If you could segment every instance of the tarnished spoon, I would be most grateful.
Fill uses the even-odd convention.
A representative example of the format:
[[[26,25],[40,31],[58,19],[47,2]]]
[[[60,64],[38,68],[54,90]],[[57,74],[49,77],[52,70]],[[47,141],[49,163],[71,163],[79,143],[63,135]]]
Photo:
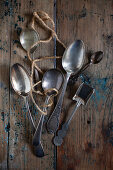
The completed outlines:
[[[27,70],[21,65],[18,63],[17,63],[13,65],[11,69],[11,82],[12,86],[16,93],[23,97],[25,101],[27,109],[28,109],[29,116],[32,124],[32,128],[35,129],[35,125],[33,121],[32,116],[29,109],[28,100],[27,96],[28,96],[31,89],[30,80]]]
[[[67,72],[63,87],[56,106],[52,114],[49,119],[47,124],[47,128],[50,133],[55,133],[57,130],[59,126],[59,120],[62,106],[64,94],[65,94],[66,89],[68,81],[72,73],[77,73],[79,71],[83,64],[84,58],[84,50],[85,50],[83,41],[79,40],[74,41],[69,47],[68,47],[64,53],[62,60],[62,65],[66,72]]]
[[[21,65],[18,63],[17,63],[13,65],[11,69],[11,82],[12,86],[16,93],[23,97],[25,101],[27,109],[28,109],[28,114],[30,118],[32,125],[33,131],[35,131],[36,127],[32,118],[32,116],[29,108],[27,96],[28,96],[31,89],[30,79],[26,69]],[[40,145],[39,145],[35,148],[36,154],[37,152],[40,153],[40,155],[44,155],[44,153],[43,148],[41,142]],[[38,154],[35,155],[38,156]]]
[[[88,63],[85,64],[80,70],[80,72],[79,70],[77,74],[72,76],[70,80],[71,81],[73,81],[74,80],[75,82],[80,75],[80,73],[81,75],[83,71],[87,69],[90,65],[94,64],[98,64],[103,58],[103,52],[102,51],[99,51],[95,52],[92,56],[91,54],[91,58],[90,56],[89,59]]]
[[[56,95],[57,94],[56,91],[58,91],[60,88],[63,82],[63,76],[61,72],[59,70],[55,69],[51,69],[47,71],[43,76],[42,83],[42,87],[44,90],[47,96],[45,101],[45,105],[47,105],[50,98],[51,97]],[[38,145],[40,145],[41,140],[42,130],[44,119],[44,115],[41,115],[38,126],[37,126],[33,139],[33,144],[36,148],[35,154],[36,154],[41,157],[45,156],[43,155],[45,154],[39,153],[37,147],[38,149]],[[45,106],[43,109],[44,112],[46,112],[47,107]]]
[[[23,48],[27,51],[39,40],[39,34],[32,28],[27,28],[21,32],[20,37],[20,42]],[[36,50],[37,46],[35,46],[29,51],[32,53]]]

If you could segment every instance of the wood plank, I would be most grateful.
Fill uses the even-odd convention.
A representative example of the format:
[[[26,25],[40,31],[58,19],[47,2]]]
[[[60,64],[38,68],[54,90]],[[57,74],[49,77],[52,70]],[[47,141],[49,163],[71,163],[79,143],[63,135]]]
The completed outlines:
[[[95,94],[90,101],[86,107],[81,106],[73,119],[67,135],[62,146],[57,148],[57,169],[64,170],[89,170],[93,169],[100,170],[109,170],[113,169],[113,160],[112,156],[113,152],[113,141],[112,137],[113,119],[113,114],[112,116],[113,108],[112,104],[113,98],[113,92],[112,88],[113,84],[112,82],[113,62],[112,58],[113,52],[112,48],[113,42],[113,33],[112,26],[113,28],[112,7],[113,5],[111,0],[107,1],[99,0],[86,1],[82,0],[81,1],[77,0],[63,1],[57,0],[56,8],[57,10],[57,32],[61,40],[67,45],[68,45],[76,39],[81,39],[85,42],[86,52],[92,51],[96,51],[100,50],[104,51],[104,58],[102,62],[96,66],[92,66],[85,72],[88,76],[91,82],[91,85],[96,89]],[[65,100],[64,105],[62,110],[62,120],[65,120],[72,110],[74,105],[72,101],[72,97],[76,90],[76,86],[68,86],[67,91],[65,96]],[[62,48],[58,46],[57,49],[57,53],[59,54]],[[56,66],[59,67],[59,65]]]
[[[10,127],[8,123],[9,119],[10,109],[9,104],[10,106],[9,94],[10,96],[10,82],[9,77],[10,59],[10,38],[11,22],[10,24],[11,18],[11,11],[8,6],[7,2],[3,1],[0,1],[0,39],[0,169],[7,169],[8,165],[7,164],[8,146],[9,137],[8,139],[9,131]]]
[[[10,126],[10,131],[9,152],[9,169],[24,169],[28,170],[35,169],[41,170],[39,169],[47,169],[51,170],[54,169],[54,147],[51,142],[51,140],[52,136],[47,134],[45,130],[44,129],[42,143],[43,143],[46,156],[43,158],[37,158],[33,153],[31,145],[32,139],[32,133],[27,114],[27,111],[25,105],[24,100],[15,94],[13,90],[11,90],[11,94],[10,98],[11,102]],[[26,57],[26,52],[23,50],[18,41],[19,39],[19,34],[22,28],[25,28],[26,24],[29,20],[31,16],[34,11],[43,10],[48,13],[52,18],[53,16],[53,0],[46,1],[46,0],[41,1],[41,0],[37,1],[37,0],[32,1],[24,0],[26,1],[18,0],[18,1],[14,1],[12,5],[13,7],[14,14],[12,18],[12,26],[11,47],[11,67],[14,63],[18,62],[24,66],[25,66],[30,73],[30,63],[29,63],[27,58]],[[41,44],[37,50],[34,55],[34,57],[45,56],[50,56],[54,54],[54,43],[53,41],[47,45],[43,45]],[[47,70],[47,68],[52,68],[54,65],[53,60],[48,60],[50,61],[45,61],[41,64],[39,65],[45,70]],[[32,104],[32,102],[30,102],[30,106],[33,112],[32,114],[34,115],[34,119],[39,119],[40,115],[38,111],[36,109]],[[45,34],[47,36],[40,28],[39,32],[40,34],[40,38],[44,38]],[[38,30],[38,25],[37,28]]]

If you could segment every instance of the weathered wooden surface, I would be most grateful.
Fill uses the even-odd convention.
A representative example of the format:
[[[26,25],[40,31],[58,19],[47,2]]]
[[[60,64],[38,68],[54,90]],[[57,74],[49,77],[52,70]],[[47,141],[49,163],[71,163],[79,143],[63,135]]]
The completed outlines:
[[[83,169],[92,170],[106,170],[113,170],[113,122],[113,105],[112,107],[113,99],[113,89],[112,91],[113,83],[112,75],[113,71],[113,49],[113,29],[112,31],[113,24],[113,20],[112,16],[113,12],[113,1],[93,0],[89,1],[79,0],[62,1],[58,0],[57,3],[57,32],[60,38],[68,45],[75,39],[81,39],[85,42],[86,52],[100,50],[104,51],[104,59],[100,64],[90,67],[86,72],[88,76],[92,86],[96,89],[95,94],[91,99],[89,103],[86,107],[81,106],[78,110],[72,122],[67,135],[62,146],[58,148],[57,161],[57,169],[64,170],[64,169],[71,170],[85,170]],[[67,111],[70,106],[72,95],[74,95],[76,88],[75,90],[70,86],[67,91],[66,97],[68,97],[64,104],[63,115],[68,116],[71,109],[67,112]],[[60,49],[58,46],[58,52]],[[70,96],[70,92],[71,94],[71,99]]]
[[[112,88],[113,84],[112,76],[113,70],[113,62],[112,58],[113,52],[112,47],[113,49],[113,2],[110,0],[83,0],[63,0],[65,1],[57,0],[37,0],[32,1],[28,0],[5,0],[0,2],[0,50],[0,93],[1,97],[0,102],[0,156],[0,169],[24,169],[29,170],[33,169],[44,170],[48,169],[51,170],[55,169],[62,170],[106,170],[113,170],[113,108],[112,104],[113,100],[113,92]],[[43,10],[49,14],[56,22],[56,29],[59,37],[67,46],[74,40],[79,38],[83,40],[86,48],[86,52],[100,50],[104,51],[104,59],[99,65],[92,66],[85,72],[89,78],[89,82],[96,90],[94,95],[86,107],[81,106],[73,119],[67,135],[62,146],[57,148],[57,154],[56,149],[51,142],[53,136],[47,134],[45,129],[43,133],[43,143],[45,152],[47,155],[41,159],[35,157],[33,153],[31,145],[32,139],[32,133],[27,115],[27,111],[23,99],[14,92],[10,84],[10,68],[14,63],[18,62],[27,68],[28,72],[30,69],[30,64],[26,56],[26,52],[22,48],[19,43],[19,35],[21,31],[25,27],[31,16],[32,11]],[[75,104],[72,99],[78,85],[78,82],[73,86],[68,86],[62,111],[62,120],[65,120],[71,111]],[[50,44],[46,45],[41,44],[35,53],[34,57],[51,55],[55,54],[54,48],[54,44],[53,40]],[[49,60],[39,64],[45,70],[54,67],[53,61]],[[32,104],[30,104],[31,110],[33,111],[34,119],[39,119],[39,114]],[[62,54],[64,49],[61,46],[57,45],[57,54]],[[36,27],[40,34],[40,38],[43,38],[47,36],[42,30]],[[59,62],[56,67],[60,67]]]

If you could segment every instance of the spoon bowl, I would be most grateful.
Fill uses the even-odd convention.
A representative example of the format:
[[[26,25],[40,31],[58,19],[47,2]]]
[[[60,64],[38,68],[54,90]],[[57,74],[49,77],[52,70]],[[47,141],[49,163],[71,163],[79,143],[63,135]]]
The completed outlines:
[[[98,64],[103,58],[103,52],[102,51],[98,51],[96,52],[92,55],[90,59],[89,59],[91,64]]]
[[[29,76],[26,70],[23,66],[18,63],[17,63],[13,65],[11,69],[11,82],[12,86],[16,93],[17,93],[22,96],[28,96],[29,93],[31,89],[30,80]]]
[[[25,31],[24,29],[20,35],[20,42],[23,48],[27,51],[30,50],[31,53],[32,53],[36,50],[37,46],[38,45],[34,46],[31,50],[30,49],[39,39],[39,35],[38,34],[34,29],[30,28],[26,28]]]
[[[62,65],[66,72],[72,73],[76,73],[82,66],[84,61],[84,45],[83,41],[79,40],[75,41],[68,47],[64,53],[62,60]]]
[[[42,87],[45,92],[47,92],[47,95],[52,95],[53,94],[54,96],[55,90],[56,88],[57,92],[60,88],[62,84],[63,80],[63,76],[59,70],[55,69],[51,69],[46,72],[45,73],[42,80]]]

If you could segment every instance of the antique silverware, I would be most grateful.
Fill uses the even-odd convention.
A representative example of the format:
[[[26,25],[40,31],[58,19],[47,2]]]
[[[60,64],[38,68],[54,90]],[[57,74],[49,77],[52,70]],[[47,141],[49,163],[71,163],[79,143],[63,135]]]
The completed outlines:
[[[84,105],[86,105],[94,92],[94,89],[90,86],[84,83],[82,83],[78,89],[74,97],[73,98],[74,101],[75,99],[76,103],[75,107],[70,116],[68,120],[62,125],[62,129],[58,131],[58,136],[55,136],[53,141],[56,146],[60,146],[62,144],[63,140],[63,139],[66,135],[68,128],[73,117],[76,111],[81,104]]]
[[[27,28],[21,32],[20,37],[20,42],[23,48],[27,51],[30,50],[31,53],[32,53],[36,50],[37,46],[38,45],[34,46],[31,50],[30,49],[39,39],[39,34],[32,28]]]
[[[27,70],[21,65],[18,63],[17,63],[13,65],[11,69],[11,83],[13,88],[16,93],[23,97],[26,104],[26,105],[28,112],[29,118],[30,118],[33,130],[35,129],[35,125],[33,121],[31,113],[29,109],[28,101],[28,97],[26,96],[28,96],[31,89],[30,80]]]
[[[28,103],[28,99],[27,95],[28,96],[31,89],[30,81],[29,76],[26,69],[21,65],[18,63],[17,63],[13,65],[11,69],[11,82],[12,86],[16,93],[23,97],[25,101],[27,110],[28,110],[28,115],[30,118],[30,119],[32,126],[33,131],[35,131],[36,127],[33,120],[29,107]],[[42,146],[41,141],[39,145],[35,147],[35,152],[36,156],[44,155],[43,147]]]
[[[44,90],[47,96],[45,101],[45,105],[46,105],[47,105],[50,98],[51,97],[56,95],[57,94],[56,91],[58,91],[60,88],[62,84],[63,80],[63,76],[61,72],[59,70],[55,69],[51,69],[47,71],[44,75],[42,81],[42,87]],[[36,150],[35,154],[38,154],[38,156],[43,157],[44,155],[44,151],[42,155],[42,152],[38,152],[38,148],[37,150],[39,144],[40,144],[41,141],[42,129],[45,115],[41,115],[39,122],[34,135],[33,140],[33,144],[36,148]],[[47,106],[44,107],[43,110],[45,112],[46,112]]]
[[[84,51],[85,49],[83,41],[79,40],[74,41],[69,47],[68,47],[64,53],[62,60],[62,65],[66,72],[67,72],[66,76],[61,93],[58,100],[57,104],[52,114],[49,119],[47,124],[47,128],[50,133],[55,133],[57,130],[59,126],[59,121],[63,99],[66,89],[68,81],[72,73],[77,73],[79,71],[83,64],[84,58]]]
[[[90,65],[94,64],[98,64],[103,58],[103,52],[102,51],[99,51],[95,52],[92,56],[91,54],[91,58],[90,56],[89,59],[88,63],[87,63],[78,71],[76,75],[72,75],[69,81],[75,81],[73,82],[77,81],[77,80],[81,73],[82,75],[83,71],[87,69]]]

